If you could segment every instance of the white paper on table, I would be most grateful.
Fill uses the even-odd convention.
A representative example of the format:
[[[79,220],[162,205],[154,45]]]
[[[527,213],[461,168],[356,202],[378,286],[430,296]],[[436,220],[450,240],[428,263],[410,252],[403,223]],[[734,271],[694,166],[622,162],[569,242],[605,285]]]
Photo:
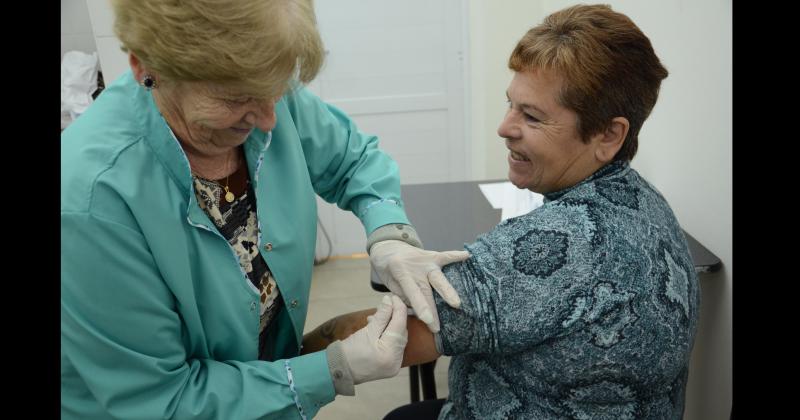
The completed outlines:
[[[504,188],[505,184],[510,184],[510,182],[499,182],[495,183],[479,184],[479,188],[494,209],[501,209],[503,205]]]
[[[494,209],[502,209],[501,216],[501,220],[526,214],[543,204],[543,195],[526,189],[519,189],[510,182],[502,182],[498,183],[479,184],[480,189]]]
[[[503,192],[503,202],[501,220],[505,220],[509,218],[520,216],[528,213],[543,204],[543,195],[531,191],[526,189],[520,189],[509,182],[504,185]]]

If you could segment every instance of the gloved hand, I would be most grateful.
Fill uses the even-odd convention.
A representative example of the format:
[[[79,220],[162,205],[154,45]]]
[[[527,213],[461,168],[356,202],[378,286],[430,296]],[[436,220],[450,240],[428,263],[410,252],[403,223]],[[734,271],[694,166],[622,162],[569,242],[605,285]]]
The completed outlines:
[[[457,308],[462,304],[459,296],[441,271],[441,267],[451,263],[466,260],[471,255],[466,251],[452,251],[442,252],[430,251],[418,248],[398,240],[385,240],[373,244],[369,252],[371,263],[382,283],[393,293],[399,296],[407,304],[412,307],[417,317],[424,322],[433,333],[439,332],[440,326],[438,316],[435,307],[431,286],[437,291],[450,306]]]
[[[406,328],[407,316],[407,310],[405,304],[396,296],[386,295],[379,306],[377,312],[368,318],[368,324],[341,342],[342,351],[348,363],[354,384],[358,384],[373,380],[393,377],[398,373],[401,366],[404,350],[408,340],[408,333]]]

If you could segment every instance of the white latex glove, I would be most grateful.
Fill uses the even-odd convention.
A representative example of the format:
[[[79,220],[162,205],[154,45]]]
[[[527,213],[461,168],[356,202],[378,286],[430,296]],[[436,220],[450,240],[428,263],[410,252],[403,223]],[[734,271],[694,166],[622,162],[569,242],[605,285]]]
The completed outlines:
[[[408,333],[406,328],[407,316],[407,310],[405,304],[396,296],[385,295],[376,313],[368,318],[368,324],[345,339],[341,343],[342,352],[347,360],[355,384],[396,376],[400,369],[404,350],[408,340]]]
[[[412,307],[417,317],[424,322],[433,333],[439,332],[440,326],[436,310],[431,287],[436,290],[449,305],[455,308],[460,307],[461,301],[457,293],[441,271],[441,267],[456,262],[466,260],[471,255],[466,251],[452,251],[442,252],[430,251],[418,248],[398,240],[385,240],[375,243],[370,250],[370,261],[382,283],[393,293],[399,296],[407,304]]]

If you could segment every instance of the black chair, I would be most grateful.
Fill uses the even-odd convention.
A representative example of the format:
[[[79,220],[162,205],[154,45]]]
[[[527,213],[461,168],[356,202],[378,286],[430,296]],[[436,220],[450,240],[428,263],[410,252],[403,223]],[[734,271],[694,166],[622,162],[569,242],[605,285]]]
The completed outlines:
[[[422,398],[424,400],[437,399],[434,371],[436,361],[424,363],[425,364],[409,366],[410,388],[410,398],[412,403],[420,401],[420,386],[421,384]],[[380,292],[390,292],[390,290],[383,285],[370,281],[373,290]]]

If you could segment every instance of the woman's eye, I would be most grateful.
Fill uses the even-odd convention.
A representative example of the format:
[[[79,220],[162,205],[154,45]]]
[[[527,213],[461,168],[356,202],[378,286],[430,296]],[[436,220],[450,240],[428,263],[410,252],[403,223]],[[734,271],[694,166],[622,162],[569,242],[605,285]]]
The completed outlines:
[[[227,99],[226,101],[231,104],[238,105],[243,105],[249,102],[249,98],[238,98],[234,99]]]
[[[524,113],[525,119],[526,121],[531,122],[539,122],[540,120],[526,113],[525,115]]]

